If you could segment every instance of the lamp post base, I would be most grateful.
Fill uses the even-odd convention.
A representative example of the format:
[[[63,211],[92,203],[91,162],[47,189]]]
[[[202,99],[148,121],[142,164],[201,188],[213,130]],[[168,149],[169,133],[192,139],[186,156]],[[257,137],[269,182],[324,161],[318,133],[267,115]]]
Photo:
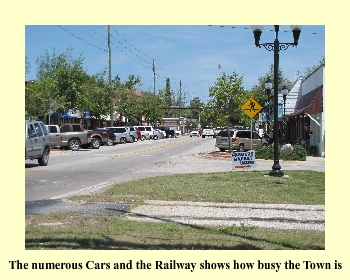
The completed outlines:
[[[280,165],[275,165],[275,163],[272,167],[272,169],[269,174],[269,176],[278,177],[283,177],[284,175],[284,174],[281,169]]]

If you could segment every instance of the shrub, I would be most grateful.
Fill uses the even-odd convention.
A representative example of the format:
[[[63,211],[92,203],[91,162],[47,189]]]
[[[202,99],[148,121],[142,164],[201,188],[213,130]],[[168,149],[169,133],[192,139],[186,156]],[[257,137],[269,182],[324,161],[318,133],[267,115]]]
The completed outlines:
[[[307,153],[305,149],[300,146],[301,145],[295,144],[297,145],[293,145],[293,151],[291,154],[287,155],[282,155],[279,153],[279,159],[285,160],[289,160],[306,161],[306,159]],[[273,145],[270,146],[261,148],[256,150],[256,159],[274,159],[274,149]],[[279,152],[280,150],[282,146],[279,145]]]

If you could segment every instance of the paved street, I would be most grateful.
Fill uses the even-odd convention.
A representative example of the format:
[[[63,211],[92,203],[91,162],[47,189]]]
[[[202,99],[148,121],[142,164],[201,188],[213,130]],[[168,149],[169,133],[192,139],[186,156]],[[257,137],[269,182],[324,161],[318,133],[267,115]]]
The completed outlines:
[[[214,150],[214,139],[180,137],[180,138],[129,144],[112,147],[102,146],[100,150],[78,151],[52,152],[49,167],[26,166],[26,215],[67,212],[98,214],[123,214],[130,219],[145,220],[170,221],[204,225],[212,224],[219,225],[237,225],[242,224],[287,229],[292,227],[304,230],[324,230],[324,206],[312,209],[291,205],[287,206],[271,205],[269,209],[262,209],[266,206],[258,205],[229,205],[213,204],[205,206],[190,202],[166,202],[149,202],[145,205],[130,211],[130,205],[119,202],[82,205],[77,202],[67,202],[64,198],[74,195],[91,193],[102,190],[114,183],[142,178],[175,174],[207,172],[228,172],[232,170],[232,163],[230,158],[214,158],[208,153]],[[279,161],[283,171],[294,170],[311,170],[325,172],[325,159],[320,157],[307,157],[307,161]],[[254,170],[271,170],[273,160],[258,160]],[[71,188],[66,183],[70,181],[77,184],[79,188]],[[67,162],[78,167],[67,168]],[[46,194],[45,197],[40,193],[43,189]],[[309,215],[314,217],[310,219],[304,220]],[[208,213],[201,217],[201,213]],[[38,193],[39,198],[35,199]]]

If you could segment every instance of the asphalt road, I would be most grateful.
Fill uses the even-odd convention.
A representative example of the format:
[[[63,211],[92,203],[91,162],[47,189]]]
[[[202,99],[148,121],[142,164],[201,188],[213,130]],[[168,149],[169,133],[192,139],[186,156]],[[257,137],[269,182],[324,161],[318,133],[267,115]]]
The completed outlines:
[[[82,149],[78,151],[55,151],[51,152],[48,166],[39,166],[36,161],[26,161],[25,168],[25,202],[63,198],[76,194],[80,194],[98,191],[116,183],[135,179],[174,174],[209,172],[227,172],[232,171],[232,162],[231,158],[219,159],[208,157],[204,154],[215,150],[215,138],[191,138],[187,136],[177,138],[145,141],[112,146],[103,146],[96,150],[90,149]],[[325,159],[320,157],[307,157],[307,161],[279,162],[283,171],[292,170],[311,170],[325,172]],[[254,170],[266,170],[270,171],[273,164],[273,160],[258,160]]]
[[[36,161],[31,161],[27,160],[25,164],[25,197],[26,201],[30,201],[60,198],[84,191],[89,190],[95,190],[120,182],[145,177],[170,174],[176,172],[176,167],[168,169],[173,165],[174,167],[178,161],[185,157],[192,156],[202,150],[214,149],[214,139],[210,138],[192,138],[184,136],[183,137],[157,140],[149,140],[111,146],[103,146],[96,150],[92,149],[82,149],[78,151],[51,151],[48,166],[39,166]]]

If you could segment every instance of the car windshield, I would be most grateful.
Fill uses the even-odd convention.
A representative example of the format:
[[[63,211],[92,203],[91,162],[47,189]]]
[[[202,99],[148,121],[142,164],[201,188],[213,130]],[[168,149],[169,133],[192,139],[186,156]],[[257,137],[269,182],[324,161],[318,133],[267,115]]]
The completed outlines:
[[[225,129],[221,130],[218,134],[218,136],[224,137],[228,137],[227,129]],[[230,137],[232,137],[234,133],[234,130],[230,130]]]

